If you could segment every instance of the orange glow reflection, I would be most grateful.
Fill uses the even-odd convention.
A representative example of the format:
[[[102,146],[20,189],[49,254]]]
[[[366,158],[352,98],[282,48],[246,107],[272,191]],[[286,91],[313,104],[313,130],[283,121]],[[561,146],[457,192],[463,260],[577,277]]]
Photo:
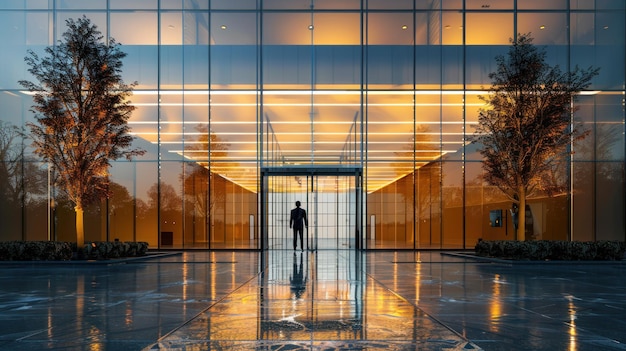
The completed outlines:
[[[130,327],[133,323],[133,311],[132,304],[128,301],[126,302],[125,315],[125,325]]]
[[[576,311],[576,307],[574,304],[574,300],[573,296],[565,296],[568,300],[568,312],[569,320],[568,324],[569,328],[568,330],[569,336],[569,344],[568,351],[577,351],[577,341],[576,318],[577,320]]]
[[[499,274],[496,274],[493,280],[492,293],[492,297],[491,302],[489,306],[490,322],[490,331],[495,332],[499,332],[500,323],[500,319],[502,316],[501,286],[503,283]]]

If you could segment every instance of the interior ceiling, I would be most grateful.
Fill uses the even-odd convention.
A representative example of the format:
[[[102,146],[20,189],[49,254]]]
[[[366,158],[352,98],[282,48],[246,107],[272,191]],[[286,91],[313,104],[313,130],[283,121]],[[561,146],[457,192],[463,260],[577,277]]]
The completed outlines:
[[[134,134],[153,143],[160,142],[162,152],[195,161],[217,173],[250,190],[258,191],[257,157],[261,154],[267,166],[292,165],[319,166],[366,161],[367,191],[374,191],[445,155],[458,152],[464,145],[464,135],[471,132],[472,125],[464,120],[464,116],[473,114],[481,105],[476,92],[452,91],[445,87],[416,86],[415,95],[412,87],[381,86],[381,92],[369,91],[362,95],[359,86],[319,85],[312,83],[308,85],[264,85],[262,92],[254,86],[221,86],[209,91],[206,86],[192,87],[185,91],[164,87],[158,93],[158,104],[155,91],[137,91],[133,100],[138,109],[132,121]],[[501,28],[512,28],[513,12],[469,13],[464,24],[462,15],[459,11],[406,13],[370,12],[367,17],[367,33],[361,36],[361,12],[265,12],[261,24],[255,11],[247,12],[216,12],[208,19],[206,13],[184,14],[183,22],[174,16],[162,18],[161,41],[172,45],[183,44],[183,38],[189,44],[200,43],[204,37],[215,45],[256,45],[261,34],[263,45],[361,45],[363,39],[371,45],[411,45],[468,44],[506,44],[512,35]],[[565,14],[539,16],[519,16],[518,28],[538,29],[535,36],[541,43],[562,37]],[[509,7],[486,1],[470,1],[467,5],[493,9]],[[158,106],[160,119],[158,131],[153,118],[153,106]],[[189,106],[182,119],[180,106]],[[262,113],[263,125],[255,121]],[[208,114],[211,118],[210,129],[206,119]]]
[[[153,102],[155,92],[137,91],[133,99],[138,108],[130,123],[135,135],[156,145],[160,143],[161,160],[174,160],[181,157],[210,168],[214,172],[252,191],[256,191],[258,182],[257,157],[262,156],[264,166],[311,167],[343,166],[354,167],[364,162],[367,191],[374,191],[447,154],[456,152],[464,146],[464,133],[463,108],[480,106],[476,92],[447,91],[404,91],[371,91],[362,96],[359,90],[267,90],[261,95],[256,90],[241,91],[211,90],[211,123],[207,121],[209,91],[190,91],[161,91],[159,104]],[[160,126],[148,118],[143,121],[141,115],[158,104],[160,111]],[[184,121],[179,117],[182,105],[194,106],[186,111]],[[264,122],[260,124],[255,120],[262,106]],[[361,98],[366,102],[362,111]]]

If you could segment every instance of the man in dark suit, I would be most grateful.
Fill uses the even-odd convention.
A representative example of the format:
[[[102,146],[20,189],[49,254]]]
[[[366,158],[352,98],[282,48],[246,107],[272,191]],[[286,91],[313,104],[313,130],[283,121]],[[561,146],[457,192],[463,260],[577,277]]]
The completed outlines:
[[[298,234],[300,238],[301,250],[304,251],[303,232],[305,227],[308,231],[308,221],[305,209],[300,208],[301,204],[300,201],[296,201],[296,208],[292,209],[290,219],[290,228],[293,228],[293,235],[294,233],[293,242],[293,246],[295,251],[297,248],[297,240]]]

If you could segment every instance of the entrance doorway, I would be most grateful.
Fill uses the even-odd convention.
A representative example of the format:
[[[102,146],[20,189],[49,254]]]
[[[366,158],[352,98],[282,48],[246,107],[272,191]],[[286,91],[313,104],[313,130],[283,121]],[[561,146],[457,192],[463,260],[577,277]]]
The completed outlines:
[[[293,250],[293,231],[289,228],[290,212],[295,206],[295,201],[300,201],[307,214],[309,226],[304,232],[305,250],[336,249],[358,249],[362,247],[361,228],[362,224],[361,187],[362,177],[360,168],[284,168],[265,168],[262,173],[261,200],[261,220],[262,238],[261,245],[262,249],[276,249]]]

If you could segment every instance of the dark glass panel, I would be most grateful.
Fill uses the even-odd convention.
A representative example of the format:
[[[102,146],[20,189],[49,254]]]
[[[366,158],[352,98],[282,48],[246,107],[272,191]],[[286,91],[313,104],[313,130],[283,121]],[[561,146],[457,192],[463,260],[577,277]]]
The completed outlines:
[[[624,177],[625,171],[623,162],[598,162],[595,164],[596,182],[596,207],[595,211],[596,217],[596,240],[615,240],[622,241],[626,240],[625,231],[624,214],[626,210],[624,207],[625,201]]]
[[[593,162],[574,162],[572,165],[573,169],[572,207],[572,215],[571,240],[584,241],[595,240],[594,229],[594,220],[593,216],[594,210],[594,185],[595,171]]]

